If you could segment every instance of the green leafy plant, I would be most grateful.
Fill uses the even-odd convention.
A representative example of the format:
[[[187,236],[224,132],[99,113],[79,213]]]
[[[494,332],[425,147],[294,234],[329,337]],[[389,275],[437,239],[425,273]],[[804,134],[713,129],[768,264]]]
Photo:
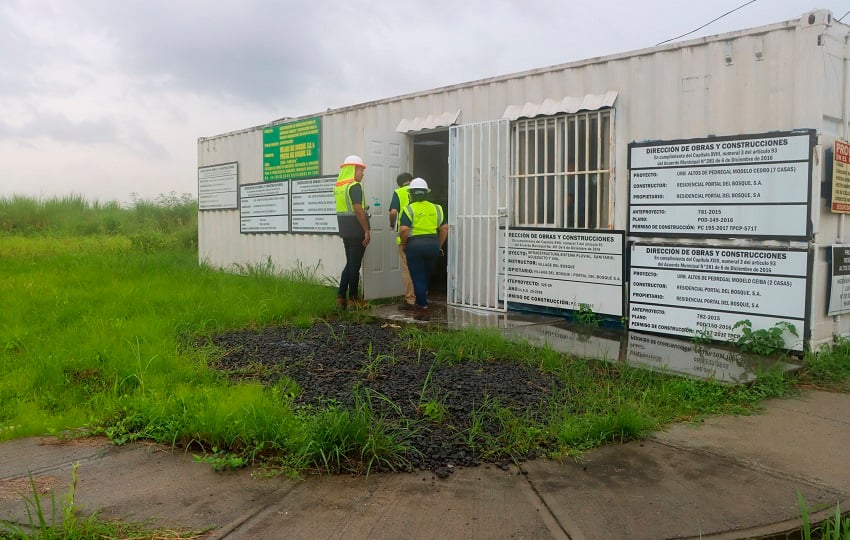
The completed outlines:
[[[697,330],[691,338],[691,341],[696,344],[707,344],[711,343],[714,339],[713,335],[710,330],[702,329],[701,330]]]
[[[785,321],[781,321],[777,323],[772,327],[768,329],[753,330],[751,321],[747,319],[738,321],[733,327],[733,330],[740,329],[741,334],[735,342],[742,351],[754,353],[763,356],[768,356],[773,354],[786,348],[784,336],[785,331],[796,337],[798,334],[795,326]]]
[[[585,303],[581,303],[578,310],[575,315],[576,320],[579,324],[587,326],[599,326],[601,319],[592,309],[590,305]]]
[[[212,454],[197,455],[193,454],[193,458],[197,462],[209,463],[215,471],[238,469],[244,467],[248,464],[248,460],[244,457],[235,454],[222,451],[215,447],[212,447]]]
[[[432,421],[440,423],[446,419],[448,415],[448,411],[443,401],[434,399],[432,399],[420,404],[419,409],[422,415]]]

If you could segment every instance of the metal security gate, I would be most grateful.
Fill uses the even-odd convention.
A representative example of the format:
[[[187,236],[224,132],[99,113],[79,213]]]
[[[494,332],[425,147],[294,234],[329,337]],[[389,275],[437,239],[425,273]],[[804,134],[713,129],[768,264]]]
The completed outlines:
[[[451,127],[449,135],[449,226],[448,283],[447,300],[449,304],[476,308],[505,311],[505,261],[504,240],[509,223],[507,218],[508,194],[509,123],[506,119]]]

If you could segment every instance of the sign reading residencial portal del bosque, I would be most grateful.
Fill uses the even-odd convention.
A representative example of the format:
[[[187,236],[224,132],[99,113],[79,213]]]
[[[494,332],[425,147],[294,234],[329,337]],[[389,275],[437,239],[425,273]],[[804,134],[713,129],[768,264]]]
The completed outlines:
[[[336,177],[331,177],[296,180],[292,180],[292,228],[292,232],[323,233],[338,233],[338,223],[336,215],[334,192]]]
[[[595,313],[618,316],[622,316],[623,308],[622,294],[623,276],[623,231],[592,232],[584,230],[516,228],[508,230],[505,243],[507,252],[506,302],[573,310],[579,310],[584,303]]]
[[[629,232],[633,235],[661,236],[730,237],[807,239],[809,234],[810,161],[816,134],[811,130],[800,131],[629,144],[630,198]]]
[[[289,181],[284,182],[249,184],[240,185],[240,233],[280,233],[289,231]]]
[[[809,251],[800,249],[780,250],[711,246],[633,244],[631,250],[629,305],[629,329],[692,337],[698,335],[724,341],[735,341],[741,334],[740,329],[732,329],[740,321],[749,320],[753,331],[789,324],[794,326],[799,336],[785,332],[786,348],[802,351],[807,309],[807,289],[810,260]]]

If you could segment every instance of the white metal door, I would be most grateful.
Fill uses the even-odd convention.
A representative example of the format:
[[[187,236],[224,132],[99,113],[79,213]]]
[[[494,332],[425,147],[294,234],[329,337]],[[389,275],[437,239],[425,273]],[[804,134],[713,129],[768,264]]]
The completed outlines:
[[[449,141],[449,211],[448,302],[454,305],[504,311],[506,254],[503,248],[507,227],[509,152],[509,123],[506,119],[451,127]]]
[[[371,241],[365,253],[362,269],[364,299],[372,299],[403,295],[403,289],[397,245],[395,241],[396,233],[389,226],[388,211],[396,185],[396,177],[407,165],[407,135],[399,133],[367,133],[365,135],[365,159],[367,166],[364,178],[364,187],[369,208],[371,232]]]

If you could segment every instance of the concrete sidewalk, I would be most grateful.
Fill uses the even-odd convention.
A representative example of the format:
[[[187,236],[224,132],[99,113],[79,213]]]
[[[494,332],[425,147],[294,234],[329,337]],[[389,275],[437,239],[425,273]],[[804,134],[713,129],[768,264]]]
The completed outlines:
[[[97,512],[105,518],[147,522],[176,530],[211,528],[208,537],[235,539],[407,539],[469,538],[474,539],[579,539],[744,538],[763,537],[799,527],[798,492],[807,501],[812,519],[829,517],[839,501],[844,512],[850,508],[850,395],[808,390],[801,398],[769,400],[763,415],[712,418],[699,425],[677,425],[646,440],[607,446],[587,453],[580,462],[557,463],[541,459],[504,470],[491,466],[457,470],[445,481],[430,473],[376,474],[365,477],[266,478],[254,471],[214,472],[208,464],[194,462],[192,456],[155,445],[135,443],[117,448],[101,438],[64,442],[49,438],[29,438],[0,444],[0,519],[27,523],[25,495],[31,498],[30,476],[41,493],[54,492],[58,506],[72,481],[72,465],[79,463],[76,499],[86,513]]]

